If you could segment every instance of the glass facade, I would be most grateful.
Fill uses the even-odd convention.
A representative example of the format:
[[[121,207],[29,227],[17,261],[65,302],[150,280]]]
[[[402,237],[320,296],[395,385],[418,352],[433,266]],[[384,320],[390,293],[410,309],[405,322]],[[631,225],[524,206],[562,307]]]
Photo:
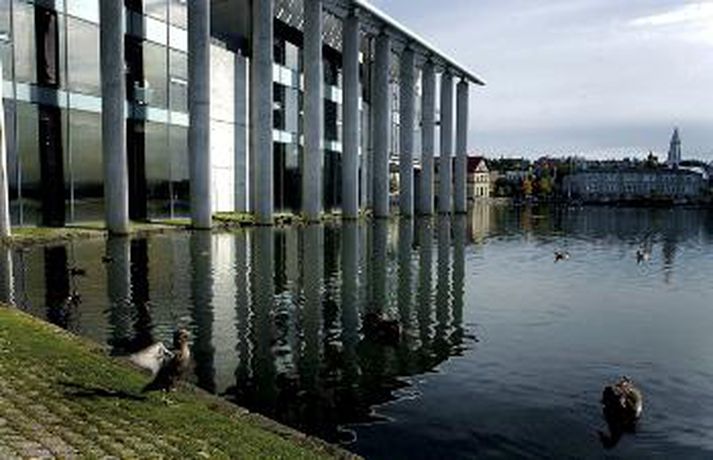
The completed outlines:
[[[100,31],[99,0],[32,1],[24,0],[5,0],[0,3],[0,51],[3,62],[3,74],[8,132],[8,163],[10,182],[11,216],[14,225],[54,224],[103,219],[103,189],[101,123],[101,94],[99,40]],[[187,131],[187,63],[186,2],[177,0],[127,0],[127,96],[129,104],[129,119],[127,123],[127,146],[133,190],[131,198],[132,217],[140,219],[161,216],[184,215],[188,212]],[[48,188],[48,182],[58,182]]]
[[[8,141],[8,161],[13,225],[60,224],[104,218],[102,153],[99,0],[3,0],[0,4],[0,55],[2,62]],[[125,37],[127,111],[127,150],[130,181],[130,214],[133,219],[186,216],[189,211],[189,184],[187,134],[188,120],[187,2],[183,0],[126,0]],[[297,16],[282,20],[279,11],[276,18],[274,100],[274,128],[275,210],[300,210],[303,155],[303,67],[301,25]],[[341,22],[329,14],[325,15],[323,200],[327,210],[341,206],[342,123],[341,94]],[[239,129],[229,115],[212,116],[213,129],[221,130],[216,139],[236,138],[230,130]],[[245,39],[213,44],[235,56],[245,49]],[[362,66],[363,95],[362,108],[368,114],[369,65]],[[365,39],[362,56],[366,64],[370,55],[370,41]],[[369,146],[368,125],[362,128],[364,150]]]

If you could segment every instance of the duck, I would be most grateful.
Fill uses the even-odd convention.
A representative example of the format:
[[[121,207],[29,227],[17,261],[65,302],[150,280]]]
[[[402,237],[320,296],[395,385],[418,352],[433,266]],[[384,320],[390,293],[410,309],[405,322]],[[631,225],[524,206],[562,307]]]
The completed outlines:
[[[554,262],[565,261],[569,259],[570,255],[568,251],[564,250],[556,250],[554,253]]]
[[[173,350],[168,350],[163,343],[159,343],[152,345],[146,349],[132,355],[131,361],[143,367],[151,369],[154,374],[154,378],[142,389],[142,393],[146,393],[152,391],[171,391],[175,389],[177,385],[184,377],[189,367],[191,356],[190,350],[188,342],[190,337],[189,332],[185,329],[179,329],[174,332],[173,339]]]
[[[651,253],[647,250],[644,248],[638,248],[636,254],[637,263],[640,264],[644,262],[648,262],[651,258]]]
[[[373,312],[369,312],[364,317],[362,330],[366,336],[380,343],[388,345],[396,345],[400,342],[401,334],[401,326],[397,320],[391,320],[387,319],[381,314]]]
[[[609,421],[618,422],[622,427],[632,428],[641,417],[643,412],[643,397],[642,393],[634,384],[630,378],[625,376],[613,385],[608,385],[604,388],[601,401],[605,417]]]
[[[70,276],[74,277],[81,276],[81,277],[86,276],[86,271],[85,269],[74,266],[67,269]]]

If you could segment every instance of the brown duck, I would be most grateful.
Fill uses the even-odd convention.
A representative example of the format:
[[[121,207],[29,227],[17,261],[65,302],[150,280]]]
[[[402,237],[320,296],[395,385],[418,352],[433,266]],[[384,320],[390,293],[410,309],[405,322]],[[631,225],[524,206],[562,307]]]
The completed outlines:
[[[189,335],[188,331],[184,329],[179,329],[174,333],[173,340],[173,350],[169,351],[164,349],[165,357],[157,371],[153,380],[143,388],[142,392],[157,391],[170,391],[174,389],[180,380],[184,378],[190,364],[190,350],[188,345]]]

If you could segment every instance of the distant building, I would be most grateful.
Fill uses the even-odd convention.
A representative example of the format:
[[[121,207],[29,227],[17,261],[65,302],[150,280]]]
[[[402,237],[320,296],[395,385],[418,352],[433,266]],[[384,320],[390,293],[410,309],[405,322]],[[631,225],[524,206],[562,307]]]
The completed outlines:
[[[488,198],[491,196],[491,176],[485,158],[481,156],[469,156],[467,160],[467,195],[470,200],[474,200]]]
[[[650,155],[646,163],[636,163],[628,161],[589,164],[579,165],[585,169],[565,177],[563,184],[563,192],[568,197],[588,202],[662,202],[681,203],[697,201],[703,198],[707,191],[707,179],[705,171],[695,168],[681,166],[681,141],[678,129],[676,127],[671,138],[666,167],[657,167],[654,156]]]

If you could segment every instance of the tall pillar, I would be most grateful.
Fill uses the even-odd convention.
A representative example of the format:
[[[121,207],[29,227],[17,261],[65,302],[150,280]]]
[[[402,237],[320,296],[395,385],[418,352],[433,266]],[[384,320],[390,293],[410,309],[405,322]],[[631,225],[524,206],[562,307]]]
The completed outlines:
[[[234,69],[235,74],[234,91],[235,128],[234,137],[235,146],[234,157],[234,178],[235,212],[248,212],[247,194],[248,192],[247,169],[247,162],[248,154],[247,141],[248,137],[247,108],[248,95],[247,90],[247,65],[246,58],[242,55],[236,55]]]
[[[452,166],[453,140],[453,77],[447,70],[442,74],[441,83],[441,116],[440,131],[441,141],[439,171],[439,180],[438,213],[445,214],[451,212],[452,174],[451,170]]]
[[[414,183],[413,160],[415,107],[415,55],[413,49],[407,48],[402,52],[400,66],[400,157],[399,178],[400,190],[399,194],[400,214],[404,216],[412,216],[414,212]]]
[[[373,191],[373,212],[375,217],[380,218],[389,217],[389,157],[391,124],[390,111],[390,102],[391,98],[389,84],[389,72],[391,45],[391,40],[389,36],[383,33],[376,38],[375,55],[373,117],[373,162],[372,169]]]
[[[455,167],[454,190],[454,204],[455,212],[462,214],[467,213],[467,152],[468,110],[468,82],[462,79],[457,86],[456,115],[457,113],[456,130],[456,152]]]
[[[125,110],[126,94],[124,72],[124,11],[123,2],[112,2],[105,1],[99,2],[100,10],[100,56],[102,103],[102,138],[105,211],[106,226],[111,234],[129,234],[128,196],[128,168],[127,163]]]
[[[323,155],[322,144],[323,140],[324,118],[323,83],[324,79],[322,57],[322,0],[305,0],[303,4],[304,12],[304,144],[304,167],[302,179],[302,208],[305,218],[312,223],[321,219],[322,205],[322,163]]]
[[[0,62],[0,236],[5,237],[10,236],[11,230],[11,225],[9,209],[9,195],[8,188],[9,186],[7,168],[7,138],[5,124],[5,115],[3,101],[3,69],[1,59]]]
[[[419,213],[423,215],[432,215],[434,212],[434,193],[433,186],[435,139],[435,71],[433,62],[429,60],[424,65],[422,71],[422,139],[421,168],[419,201]]]
[[[188,2],[188,66],[189,76],[188,99],[190,124],[188,134],[191,214],[193,228],[210,229],[212,222],[210,142],[210,0],[195,0]]]
[[[359,201],[359,161],[360,127],[359,98],[360,91],[359,78],[359,50],[360,46],[359,27],[359,19],[353,12],[343,22],[343,43],[342,47],[343,65],[343,137],[342,182],[342,214],[345,219],[354,219],[358,217]]]
[[[251,176],[255,181],[249,185],[257,224],[272,225],[274,208],[273,173],[273,77],[273,23],[274,7],[273,0],[252,0],[252,40],[250,108],[251,142],[250,160]]]

